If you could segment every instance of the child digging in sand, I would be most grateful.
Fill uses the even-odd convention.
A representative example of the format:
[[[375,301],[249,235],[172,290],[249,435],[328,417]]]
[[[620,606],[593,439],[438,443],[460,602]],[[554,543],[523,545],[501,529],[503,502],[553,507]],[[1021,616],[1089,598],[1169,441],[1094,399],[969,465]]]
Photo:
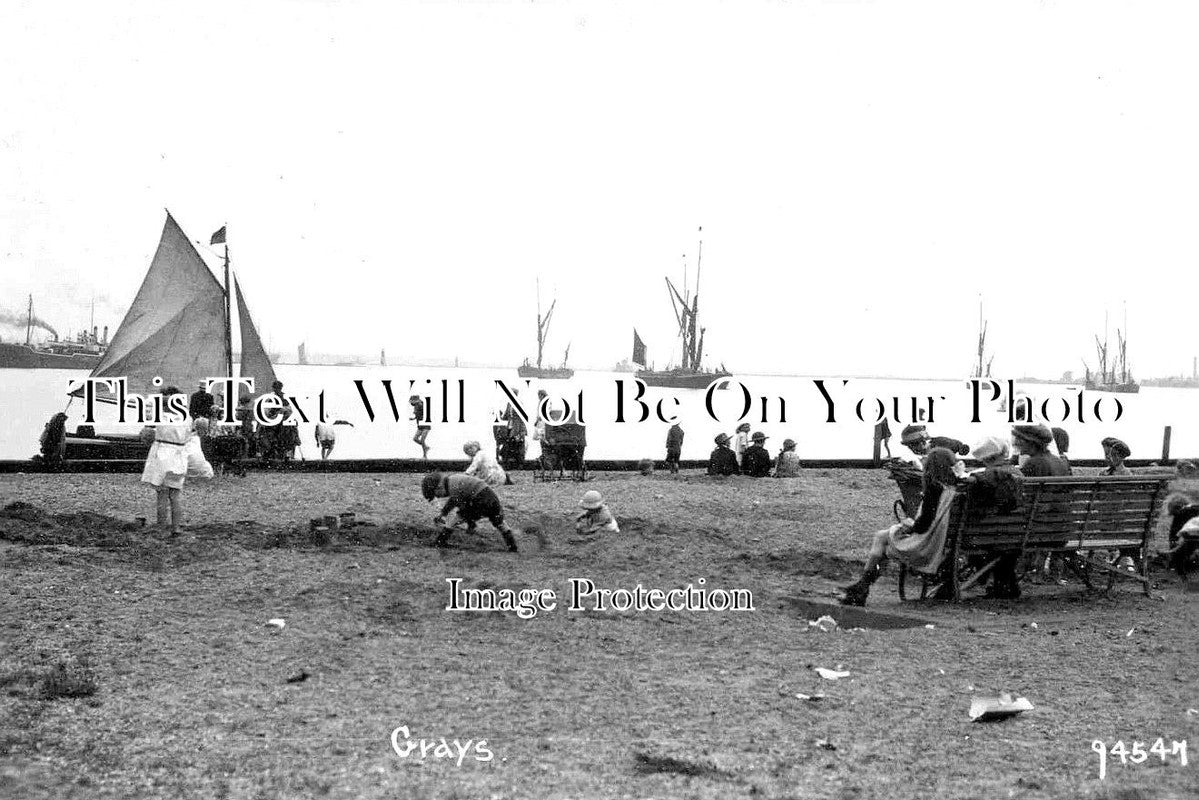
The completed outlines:
[[[436,498],[446,498],[446,502],[434,521],[441,529],[435,544],[439,547],[448,547],[453,525],[447,524],[446,517],[452,511],[457,510],[458,518],[467,524],[467,530],[473,532],[479,519],[486,517],[500,533],[509,551],[517,552],[518,548],[512,531],[505,521],[501,504],[495,492],[480,479],[464,474],[445,474],[434,472],[427,475],[422,481],[421,491],[424,498],[431,503]]]
[[[573,541],[589,541],[598,534],[604,532],[619,533],[619,528],[616,520],[606,505],[600,491],[590,490],[584,494],[578,505],[584,510],[576,518],[575,524],[576,532],[580,537]]]
[[[162,423],[143,430],[142,437],[153,441],[146,459],[141,480],[153,486],[157,492],[156,527],[161,530],[169,529],[173,537],[180,533],[183,522],[181,495],[186,476],[212,478],[212,468],[204,458],[199,446],[199,439],[192,422],[183,421],[176,423]],[[180,393],[174,386],[163,389],[162,394],[165,399]],[[207,426],[207,419],[200,424]]]

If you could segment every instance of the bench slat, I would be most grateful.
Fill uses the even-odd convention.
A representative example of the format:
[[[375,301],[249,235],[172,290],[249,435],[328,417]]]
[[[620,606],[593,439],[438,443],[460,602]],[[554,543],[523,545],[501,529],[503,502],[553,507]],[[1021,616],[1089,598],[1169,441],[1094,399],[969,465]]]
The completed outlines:
[[[1031,526],[1031,530],[1065,526],[1101,530],[1115,526],[1129,526],[1145,528],[1146,514],[1114,515],[1083,517],[1067,515],[1057,515],[1039,520]],[[980,533],[1000,533],[1008,531],[1023,531],[1026,527],[1025,521],[989,521],[983,520],[969,524],[968,529]]]
[[[1030,540],[1025,547],[1030,550],[1058,550],[1062,551],[1081,550],[1106,550],[1140,548],[1143,542],[1138,536],[1125,539],[1098,538],[1081,541],[1075,539],[1058,539],[1039,542]],[[1020,536],[1004,540],[988,541],[984,544],[965,542],[961,545],[961,551],[968,554],[1008,549],[1017,550],[1024,541]]]
[[[1143,537],[1143,532],[1138,530],[1123,530],[1099,532],[1082,536],[1077,529],[1035,532],[1027,537],[1030,544],[1040,541],[1061,541],[1069,539],[1088,542],[1101,540],[1116,539],[1123,541],[1141,541]],[[1018,542],[1026,540],[1024,534],[1009,533],[994,535],[989,535],[984,537],[972,536],[963,537],[961,541],[972,546],[984,546],[991,544]]]

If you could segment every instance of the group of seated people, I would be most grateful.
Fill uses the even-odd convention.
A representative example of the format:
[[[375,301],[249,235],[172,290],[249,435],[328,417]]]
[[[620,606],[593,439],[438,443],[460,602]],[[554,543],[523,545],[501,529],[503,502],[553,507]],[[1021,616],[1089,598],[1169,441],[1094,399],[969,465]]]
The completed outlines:
[[[844,588],[843,605],[864,605],[871,585],[881,572],[881,566],[887,557],[898,559],[911,569],[934,574],[942,562],[948,530],[949,512],[955,495],[963,491],[970,492],[971,515],[979,517],[997,513],[1011,513],[1019,503],[1023,477],[1067,476],[1073,474],[1066,456],[1070,440],[1065,430],[1038,425],[1022,424],[1012,427],[1010,441],[997,437],[986,437],[971,450],[952,439],[931,437],[923,424],[905,427],[900,439],[912,456],[899,458],[920,476],[920,500],[904,506],[920,508],[917,513],[874,533],[866,565],[859,580]],[[995,566],[987,594],[993,598],[1015,599],[1021,595],[1015,571],[1020,553],[1014,552],[1004,555]],[[1131,452],[1127,444],[1113,437],[1102,440],[1107,465],[1101,475],[1131,475],[1125,463]],[[968,474],[958,456],[970,453],[982,466]],[[948,599],[950,589],[947,581],[942,581],[936,599]],[[1131,566],[1131,555],[1122,554],[1121,565]],[[1199,550],[1199,522],[1194,524],[1196,546]],[[1194,506],[1193,518],[1199,519],[1199,504]],[[1187,504],[1186,499],[1178,502],[1179,508]]]
[[[789,438],[784,440],[782,448],[776,458],[772,459],[764,444],[768,437],[760,431],[749,434],[750,428],[749,424],[743,424],[736,430],[736,441],[723,432],[715,437],[716,447],[709,456],[708,474],[716,476],[743,475],[754,477],[797,477],[800,472],[800,463],[795,440]]]

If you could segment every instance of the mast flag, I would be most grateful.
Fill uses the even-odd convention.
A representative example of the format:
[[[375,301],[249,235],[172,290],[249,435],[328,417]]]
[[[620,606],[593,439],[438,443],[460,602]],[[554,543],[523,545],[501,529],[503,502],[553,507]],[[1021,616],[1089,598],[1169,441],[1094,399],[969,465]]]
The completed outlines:
[[[222,244],[226,243],[226,226],[222,226],[221,228],[212,234],[210,241],[210,245]]]

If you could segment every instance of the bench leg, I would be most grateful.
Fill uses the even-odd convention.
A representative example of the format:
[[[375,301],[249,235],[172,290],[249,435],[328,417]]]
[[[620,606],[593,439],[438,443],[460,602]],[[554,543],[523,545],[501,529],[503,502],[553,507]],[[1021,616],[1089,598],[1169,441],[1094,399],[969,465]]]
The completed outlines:
[[[1151,596],[1151,587],[1148,575],[1149,569],[1148,559],[1141,557],[1139,571],[1133,572],[1119,568],[1119,562],[1122,556],[1118,553],[1114,556],[1110,555],[1110,551],[1092,551],[1086,562],[1086,568],[1088,572],[1093,569],[1106,574],[1107,578],[1106,585],[1100,590],[1104,595],[1108,594],[1115,585],[1117,579],[1134,580],[1141,583],[1143,593],[1147,596]],[[1088,581],[1088,588],[1093,585]]]
[[[919,600],[924,600],[928,597],[929,576],[908,569],[906,565],[899,561],[899,570],[897,579],[899,598],[903,601],[908,600],[907,593],[907,582],[909,578],[919,576],[921,581]]]
[[[1143,548],[1140,555],[1141,567],[1142,567],[1140,579],[1142,583],[1143,594],[1147,597],[1152,597],[1151,586],[1149,574],[1151,560],[1148,555],[1147,548]]]
[[[974,587],[987,575],[991,572],[998,563],[1002,560],[1003,556],[999,556],[994,558],[972,574],[963,582],[959,579],[960,586],[958,591],[964,591]]]
[[[958,540],[954,536],[949,554],[951,561],[949,569],[950,573],[950,585],[952,602],[957,603],[961,602],[962,585],[961,582],[961,558],[959,553]]]
[[[1078,552],[1068,552],[1063,554],[1063,563],[1066,568],[1083,582],[1085,587],[1089,590],[1093,588],[1090,575],[1090,569],[1089,562],[1081,557]]]

